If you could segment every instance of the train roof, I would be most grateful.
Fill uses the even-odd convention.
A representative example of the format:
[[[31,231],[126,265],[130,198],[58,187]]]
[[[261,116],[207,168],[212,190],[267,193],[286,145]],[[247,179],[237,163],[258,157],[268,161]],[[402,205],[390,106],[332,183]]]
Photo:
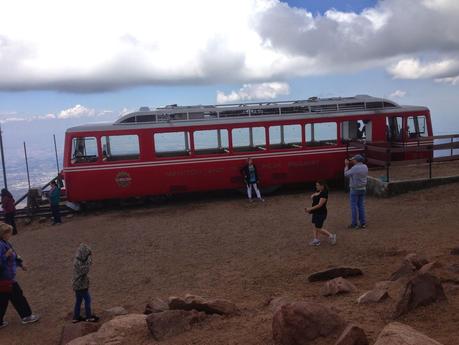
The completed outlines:
[[[312,97],[306,100],[267,102],[258,102],[235,104],[209,105],[179,106],[175,104],[153,109],[142,107],[138,110],[127,114],[121,117],[113,123],[107,123],[91,124],[69,128],[66,132],[95,131],[122,129],[149,128],[191,125],[241,123],[249,121],[281,120],[285,119],[313,118],[331,115],[335,113],[339,116],[361,115],[371,113],[392,113],[400,110],[409,111],[418,111],[429,110],[425,107],[415,106],[402,106],[390,100],[366,95],[357,95],[352,97],[340,97],[324,98]]]

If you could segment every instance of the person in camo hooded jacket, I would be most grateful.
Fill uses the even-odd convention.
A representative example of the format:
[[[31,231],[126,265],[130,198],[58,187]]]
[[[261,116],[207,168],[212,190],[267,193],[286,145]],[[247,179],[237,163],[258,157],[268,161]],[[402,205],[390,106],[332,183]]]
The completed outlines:
[[[91,298],[89,292],[89,272],[92,261],[92,253],[91,249],[88,245],[81,243],[77,250],[74,260],[73,287],[76,299],[74,308],[73,319],[72,323],[83,321],[92,322],[96,322],[100,319],[92,313],[91,306]],[[85,306],[85,318],[80,317],[81,306],[83,299]]]

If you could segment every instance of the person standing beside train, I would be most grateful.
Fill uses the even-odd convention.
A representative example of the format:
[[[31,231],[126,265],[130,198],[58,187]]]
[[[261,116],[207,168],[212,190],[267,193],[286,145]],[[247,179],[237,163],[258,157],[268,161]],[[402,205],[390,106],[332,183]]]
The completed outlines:
[[[53,218],[53,222],[52,225],[60,224],[62,223],[61,219],[60,210],[60,198],[61,190],[59,181],[53,180],[51,183],[51,188],[48,195],[51,210]]]
[[[264,201],[257,185],[259,182],[259,180],[256,167],[253,163],[253,160],[250,158],[247,159],[247,164],[242,168],[241,172],[242,172],[247,189],[247,194],[250,202],[252,202],[252,188],[254,189],[257,197],[260,201]]]
[[[5,221],[5,223],[11,225],[12,227],[12,234],[15,235],[18,233],[15,221],[15,216],[16,210],[15,205],[15,201],[12,195],[8,190],[4,188],[4,189],[1,190],[1,199],[2,207],[4,211]]]
[[[368,173],[368,168],[366,164],[364,164],[364,156],[357,154],[349,160],[345,159],[344,175],[349,178],[350,196],[351,217],[352,221],[348,228],[353,229],[359,229],[357,228],[366,229],[365,199]],[[349,166],[352,162],[352,167]]]

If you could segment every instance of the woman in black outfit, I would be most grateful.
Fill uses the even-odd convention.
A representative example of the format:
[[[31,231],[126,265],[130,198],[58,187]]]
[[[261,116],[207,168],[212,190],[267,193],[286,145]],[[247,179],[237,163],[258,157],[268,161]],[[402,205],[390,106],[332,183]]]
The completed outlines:
[[[323,225],[327,216],[327,209],[326,205],[328,200],[328,187],[324,181],[318,181],[315,186],[317,191],[311,195],[312,203],[312,207],[306,208],[306,212],[312,214],[312,223],[314,224],[313,233],[314,238],[309,244],[313,246],[319,246],[320,244],[319,234],[327,236],[329,240],[332,245],[336,244],[336,234],[333,234],[323,228]]]

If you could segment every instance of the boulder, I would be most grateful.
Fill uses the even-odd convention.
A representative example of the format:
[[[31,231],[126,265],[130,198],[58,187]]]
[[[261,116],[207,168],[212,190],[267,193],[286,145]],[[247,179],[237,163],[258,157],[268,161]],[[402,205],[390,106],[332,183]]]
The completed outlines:
[[[429,273],[439,278],[442,283],[452,283],[459,284],[459,275],[455,272],[455,268],[454,264],[445,267],[444,265],[439,262],[432,262],[423,266],[419,271],[419,273]]]
[[[119,316],[103,324],[98,331],[75,339],[66,344],[69,345],[96,345],[119,344],[129,344],[129,338],[134,335],[148,332],[145,320],[146,316],[141,314],[129,314],[127,315]]]
[[[430,262],[423,256],[415,253],[411,253],[407,255],[406,255],[404,259],[405,261],[410,263],[414,266],[416,270],[418,270],[423,266]]]
[[[345,279],[341,277],[338,277],[325,283],[320,292],[322,296],[328,296],[335,295],[343,293],[347,293],[356,291],[356,287],[351,283]]]
[[[384,328],[379,335],[374,345],[442,345],[442,344],[434,340],[410,327],[401,323],[393,322],[384,327]]]
[[[169,308],[168,303],[161,299],[157,298],[156,299],[151,301],[146,305],[144,310],[144,314],[147,315],[154,313],[162,312],[168,310],[169,310]]]
[[[74,323],[69,323],[64,325],[62,330],[60,342],[61,345],[65,345],[74,339],[85,336],[86,335],[95,332],[99,329],[100,325],[101,324],[84,322]]]
[[[128,312],[124,307],[118,306],[106,310],[105,309],[104,314],[108,316],[108,317],[112,317],[117,316],[124,315],[128,314]]]
[[[366,292],[357,299],[357,303],[359,304],[378,303],[382,301],[388,297],[388,293],[386,289],[375,289]]]
[[[396,301],[393,317],[396,318],[420,306],[428,305],[438,301],[442,301],[447,300],[442,286],[440,280],[436,277],[428,273],[423,274],[418,274],[414,277],[408,280],[404,285]]]
[[[363,274],[361,270],[357,268],[341,267],[333,268],[311,274],[308,278],[309,283],[310,282],[323,281],[327,281],[336,278],[341,277],[345,278],[348,277],[359,276]]]
[[[163,340],[185,332],[191,329],[193,325],[202,321],[207,317],[206,313],[193,310],[189,311],[185,310],[168,310],[163,312],[149,314],[146,320],[148,328],[155,340]]]
[[[390,286],[392,283],[392,281],[382,281],[375,283],[374,289],[381,290],[388,290]]]
[[[290,297],[286,296],[282,296],[280,297],[272,298],[269,302],[269,306],[270,310],[274,313],[281,307],[286,304],[294,302],[294,299]]]
[[[345,327],[345,322],[340,316],[328,308],[320,304],[304,302],[295,302],[281,306],[276,312],[273,317],[272,327],[274,343],[277,345],[304,345],[309,343],[319,337],[325,337],[338,335]]]
[[[355,325],[351,324],[349,325],[348,325],[339,338],[336,342],[335,345],[369,345],[369,343],[365,333],[363,329]]]
[[[169,297],[169,309],[174,310],[195,310],[204,312],[207,314],[232,315],[239,315],[240,311],[237,306],[233,303],[229,301],[221,299],[206,299],[202,297],[193,295],[186,294],[185,298],[173,297]]]

